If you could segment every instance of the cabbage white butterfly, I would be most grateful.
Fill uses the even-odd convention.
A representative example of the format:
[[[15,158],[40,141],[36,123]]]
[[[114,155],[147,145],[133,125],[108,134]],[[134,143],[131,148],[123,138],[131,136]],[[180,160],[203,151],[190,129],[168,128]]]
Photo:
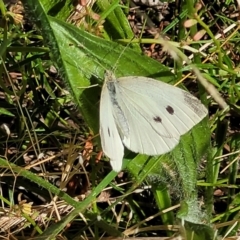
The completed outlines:
[[[206,116],[208,112],[205,106],[195,97],[189,93],[181,89],[160,81],[145,77],[132,76],[117,78],[109,71],[106,71],[104,84],[102,88],[100,104],[100,135],[103,151],[110,160],[111,165],[114,171],[119,172],[121,169],[124,152],[124,145],[133,152],[151,155],[160,155],[170,151],[180,142],[180,136],[188,132],[191,128],[202,120]]]

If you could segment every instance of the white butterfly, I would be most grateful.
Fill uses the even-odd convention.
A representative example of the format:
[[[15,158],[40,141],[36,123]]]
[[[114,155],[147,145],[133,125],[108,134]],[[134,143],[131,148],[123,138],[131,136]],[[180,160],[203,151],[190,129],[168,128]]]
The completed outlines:
[[[122,166],[122,161],[124,154],[124,145],[133,152],[151,155],[160,155],[170,151],[180,142],[180,136],[188,132],[191,128],[202,120],[206,116],[208,112],[204,105],[195,97],[189,93],[181,89],[165,83],[150,78],[133,76],[127,77],[116,78],[109,70],[106,74],[106,78],[102,88],[100,106],[100,134],[103,152],[110,158],[110,162],[114,171],[119,172]]]

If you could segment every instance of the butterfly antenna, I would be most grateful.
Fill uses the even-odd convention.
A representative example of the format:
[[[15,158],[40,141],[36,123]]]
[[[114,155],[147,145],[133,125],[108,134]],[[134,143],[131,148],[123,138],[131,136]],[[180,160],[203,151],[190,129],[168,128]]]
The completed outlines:
[[[115,63],[112,69],[112,72],[115,73],[115,71],[119,62],[119,61],[126,50],[132,42],[135,37],[132,37],[131,39],[126,45],[123,50],[120,54]]]
[[[127,44],[117,59],[117,60],[113,68],[112,72],[115,73],[115,70],[121,57],[132,42],[134,40],[135,36],[133,36],[129,42]],[[142,37],[147,21],[147,17],[144,21],[142,29],[141,33],[140,31],[139,44],[141,41]]]

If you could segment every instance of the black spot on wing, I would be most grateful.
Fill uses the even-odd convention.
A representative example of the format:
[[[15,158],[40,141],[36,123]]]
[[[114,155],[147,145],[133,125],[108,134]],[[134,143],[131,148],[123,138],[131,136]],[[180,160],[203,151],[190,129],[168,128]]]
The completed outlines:
[[[158,116],[156,116],[152,119],[156,122],[162,123],[162,119]]]
[[[174,110],[171,106],[167,106],[166,109],[169,114],[173,115],[174,114]]]
[[[110,138],[111,136],[110,129],[108,127],[108,134]]]

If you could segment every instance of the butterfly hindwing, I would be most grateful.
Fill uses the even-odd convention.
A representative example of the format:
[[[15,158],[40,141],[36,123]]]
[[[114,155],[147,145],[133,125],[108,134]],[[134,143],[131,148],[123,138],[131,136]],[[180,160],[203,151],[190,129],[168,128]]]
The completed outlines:
[[[109,92],[105,83],[102,89],[100,105],[100,133],[102,148],[104,153],[110,158],[110,162],[112,167],[114,171],[119,172],[121,169],[123,156],[124,154],[124,147],[117,128],[113,113],[113,105],[112,105],[110,97]]]

